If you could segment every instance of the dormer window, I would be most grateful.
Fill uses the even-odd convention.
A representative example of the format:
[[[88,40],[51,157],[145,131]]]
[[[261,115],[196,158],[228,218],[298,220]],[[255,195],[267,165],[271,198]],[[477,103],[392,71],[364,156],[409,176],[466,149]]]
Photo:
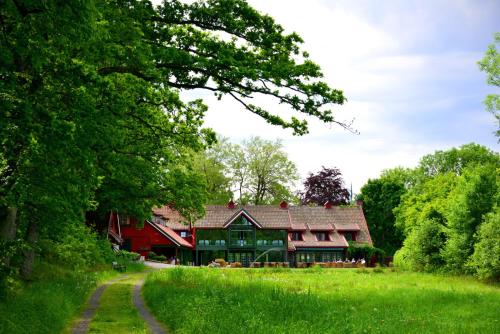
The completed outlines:
[[[300,241],[304,240],[302,238],[302,232],[294,232],[290,233],[290,239],[293,241]]]
[[[344,234],[344,238],[348,241],[355,241],[356,239],[356,232],[345,232]]]
[[[155,220],[154,218],[155,223],[160,224],[158,225],[166,226],[168,221],[169,221],[169,218],[165,218],[157,216],[155,216]]]
[[[330,241],[329,236],[327,232],[317,232],[315,233],[317,241]]]

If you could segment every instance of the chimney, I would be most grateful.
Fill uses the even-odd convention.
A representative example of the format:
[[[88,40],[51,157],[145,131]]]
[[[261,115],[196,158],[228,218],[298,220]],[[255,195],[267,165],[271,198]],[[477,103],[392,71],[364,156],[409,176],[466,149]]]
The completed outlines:
[[[283,209],[287,209],[288,207],[288,203],[286,201],[282,201],[280,204],[280,208]]]
[[[227,205],[227,208],[230,209],[235,209],[236,206],[234,202],[232,201],[234,200],[230,200]]]
[[[327,209],[332,209],[333,205],[332,202],[328,201],[324,204],[324,208]]]
[[[356,201],[356,205],[362,208],[364,203],[364,201],[359,199],[357,200]]]

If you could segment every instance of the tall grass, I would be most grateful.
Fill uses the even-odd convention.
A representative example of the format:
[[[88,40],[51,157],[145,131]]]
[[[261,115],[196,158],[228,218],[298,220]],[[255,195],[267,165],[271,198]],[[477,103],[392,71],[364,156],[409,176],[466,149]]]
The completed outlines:
[[[467,278],[443,277],[428,274],[384,271],[379,273],[369,270],[324,270],[315,268],[307,270],[284,269],[278,270],[261,270],[182,268],[153,273],[149,275],[144,288],[145,299],[157,317],[169,327],[172,333],[500,333],[499,311],[500,307],[500,289],[496,286],[489,286]]]
[[[34,282],[20,284],[8,293],[5,299],[0,300],[0,333],[19,334],[29,333],[34,334],[49,334],[60,333],[83,308],[89,295],[100,282],[118,275],[116,271],[111,270],[109,265],[94,268],[90,271],[74,271],[57,266],[43,263],[36,268]],[[127,271],[141,270],[142,265],[134,265],[130,267],[127,265]]]

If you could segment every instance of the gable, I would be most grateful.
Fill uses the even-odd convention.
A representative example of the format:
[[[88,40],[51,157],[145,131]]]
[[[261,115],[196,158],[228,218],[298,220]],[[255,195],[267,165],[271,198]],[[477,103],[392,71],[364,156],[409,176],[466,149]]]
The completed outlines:
[[[226,228],[230,226],[231,225],[237,225],[248,226],[253,225],[259,228],[262,228],[262,225],[245,210],[241,209],[232,216],[229,220],[224,223],[223,227]]]

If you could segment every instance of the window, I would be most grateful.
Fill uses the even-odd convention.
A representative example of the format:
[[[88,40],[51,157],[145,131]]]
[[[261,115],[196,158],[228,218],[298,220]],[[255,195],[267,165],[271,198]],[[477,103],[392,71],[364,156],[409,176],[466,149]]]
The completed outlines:
[[[166,226],[169,220],[169,218],[164,218],[156,216],[155,217],[154,222],[157,224],[164,226]]]
[[[302,241],[302,233],[300,232],[292,232],[290,236],[292,241]]]
[[[317,241],[329,241],[329,237],[327,232],[316,232],[316,237]]]
[[[180,234],[180,236],[184,238],[188,237],[188,232],[186,231],[181,231]]]
[[[355,232],[346,232],[345,231],[344,236],[347,241],[354,241],[356,240],[355,236]]]
[[[119,222],[120,226],[129,226],[130,224],[130,218],[128,216],[124,215],[125,216],[119,217]]]
[[[252,224],[243,214],[233,221],[232,225],[250,226],[252,226]]]

